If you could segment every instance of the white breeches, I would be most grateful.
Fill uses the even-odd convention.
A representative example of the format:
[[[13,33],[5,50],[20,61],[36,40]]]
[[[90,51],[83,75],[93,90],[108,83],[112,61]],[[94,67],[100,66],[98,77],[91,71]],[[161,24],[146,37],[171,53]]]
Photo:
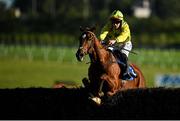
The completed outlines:
[[[127,55],[128,58],[129,52],[130,51],[132,50],[132,45],[131,41],[127,41],[129,42],[126,42],[124,47],[122,48],[125,48],[121,50],[121,52]]]

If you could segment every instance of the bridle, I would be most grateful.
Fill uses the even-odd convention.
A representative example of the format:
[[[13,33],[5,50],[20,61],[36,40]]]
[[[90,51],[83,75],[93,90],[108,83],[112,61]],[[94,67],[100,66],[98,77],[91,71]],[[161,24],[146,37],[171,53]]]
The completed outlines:
[[[92,49],[92,48],[94,44],[94,40],[92,40],[96,38],[95,37],[94,33],[93,33],[90,31],[86,31],[86,33],[81,36],[87,35],[85,36],[88,37],[87,40],[89,47],[88,49],[86,49],[82,46],[79,47],[79,49],[82,53],[83,51],[83,54],[86,54],[84,55],[89,54],[90,49]],[[89,38],[87,34],[91,35],[89,36]],[[82,38],[85,39],[85,37]],[[82,39],[81,41],[83,41]]]

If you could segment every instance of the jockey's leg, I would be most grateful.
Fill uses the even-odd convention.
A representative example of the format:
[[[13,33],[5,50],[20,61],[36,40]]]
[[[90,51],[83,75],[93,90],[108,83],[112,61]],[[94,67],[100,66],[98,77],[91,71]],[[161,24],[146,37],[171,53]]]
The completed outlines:
[[[129,64],[128,63],[128,59],[127,55],[121,52],[120,50],[116,49],[115,48],[114,52],[113,52],[120,67],[121,67],[123,75],[127,75],[128,74],[128,70]]]
[[[131,41],[129,44],[129,42],[122,48],[120,50],[118,46],[110,47],[107,49],[111,52],[112,52],[116,59],[122,71],[120,72],[122,72],[122,76],[128,78],[126,79],[130,79],[131,77],[129,70],[128,56],[129,52],[130,50],[131,52],[132,46]],[[115,92],[111,91],[110,90],[109,95],[114,94],[114,93]],[[111,85],[110,83],[109,85]],[[113,88],[112,90],[114,90]]]
[[[125,65],[124,64],[123,73],[124,71],[123,76],[129,77],[130,79],[131,75],[130,77],[129,67],[128,58],[126,54],[122,53],[121,56],[122,54],[122,60]]]
[[[123,63],[125,64],[124,69],[124,71],[123,76],[130,77],[131,77],[129,70],[129,66],[128,59],[129,51],[133,50],[132,49],[132,43],[129,41],[128,43],[127,41],[121,51],[121,55]]]

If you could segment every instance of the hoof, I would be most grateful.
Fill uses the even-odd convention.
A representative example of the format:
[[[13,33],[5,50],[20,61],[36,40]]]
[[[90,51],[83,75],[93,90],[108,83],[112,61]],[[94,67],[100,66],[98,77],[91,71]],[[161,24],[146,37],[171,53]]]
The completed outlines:
[[[100,92],[97,94],[101,97],[105,96],[104,95],[104,92]]]
[[[90,99],[98,105],[101,105],[101,99],[98,97],[90,97]]]

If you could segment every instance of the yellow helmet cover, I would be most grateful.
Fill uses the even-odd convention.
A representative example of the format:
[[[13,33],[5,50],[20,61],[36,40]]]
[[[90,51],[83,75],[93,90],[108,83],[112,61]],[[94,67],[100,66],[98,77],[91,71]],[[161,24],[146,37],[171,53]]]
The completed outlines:
[[[123,15],[121,11],[117,10],[113,11],[110,17],[110,19],[123,20]]]

